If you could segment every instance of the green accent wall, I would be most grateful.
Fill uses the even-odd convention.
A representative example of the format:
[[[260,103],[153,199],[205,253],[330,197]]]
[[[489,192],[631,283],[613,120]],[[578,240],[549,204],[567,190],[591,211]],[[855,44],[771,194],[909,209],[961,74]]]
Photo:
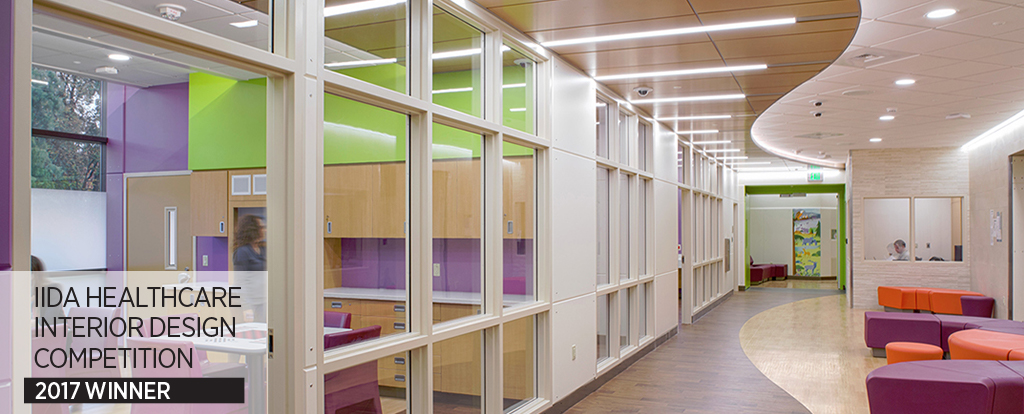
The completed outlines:
[[[238,81],[201,73],[190,74],[189,87],[189,169],[204,170],[266,167],[266,80]],[[326,93],[324,99],[324,164],[339,164],[404,161],[408,135],[408,124],[406,115]],[[434,142],[433,151],[435,159],[481,157],[480,135],[436,124],[432,128]],[[400,82],[404,89],[405,68],[399,65],[381,65],[368,68],[347,69],[341,72],[384,87]],[[435,75],[435,80],[444,80],[435,89],[467,87],[469,71]],[[439,95],[449,107],[469,109],[473,103],[472,92],[458,92]],[[526,100],[525,88],[507,88],[505,95],[507,108],[523,108]],[[532,149],[511,145],[503,145],[504,154],[510,156],[532,155]],[[522,83],[525,79],[522,70],[508,70],[508,83]],[[521,126],[526,119],[523,112],[510,113],[520,118],[510,117],[506,110],[506,126],[517,121]],[[464,86],[455,86],[460,77]]]
[[[266,78],[247,81],[237,81],[203,73],[192,73],[189,77],[189,98],[188,118],[189,126],[188,165],[191,170],[254,168],[264,167],[266,162]]]
[[[841,289],[846,287],[846,267],[847,259],[846,255],[847,241],[846,230],[847,216],[846,191],[845,184],[802,184],[804,185],[745,186],[745,226],[745,252],[749,252],[749,200],[746,196],[757,194],[762,195],[803,193],[807,194],[834,193],[839,195],[838,209],[839,223],[839,268],[838,285]],[[745,278],[745,287],[750,288],[750,266],[748,253],[748,258],[744,258]]]

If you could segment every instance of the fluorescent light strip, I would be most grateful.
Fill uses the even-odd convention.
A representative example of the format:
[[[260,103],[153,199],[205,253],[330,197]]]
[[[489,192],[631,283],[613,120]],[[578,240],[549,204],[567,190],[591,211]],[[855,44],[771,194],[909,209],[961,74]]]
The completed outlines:
[[[720,140],[718,141],[697,141],[693,142],[693,144],[698,145],[712,145],[725,144],[729,144],[733,142],[729,140]]]
[[[258,25],[258,21],[256,20],[249,20],[247,21],[240,22],[236,22],[228,23],[231,25],[237,28],[244,28],[253,27]]]
[[[329,7],[324,7],[324,17],[329,17],[373,9],[386,7],[398,4],[405,3],[405,0],[372,0]]]
[[[525,112],[526,110],[526,108],[510,108],[509,111],[512,112]]]
[[[450,93],[469,92],[473,91],[473,87],[468,87],[464,88],[457,88],[438,90],[432,91],[432,94],[445,94]]]
[[[526,87],[526,83],[521,83],[517,84],[511,84],[503,85],[502,88],[504,89],[515,88]]]
[[[719,131],[715,129],[710,129],[712,130],[697,130],[679,131],[675,131],[676,134],[682,135],[705,134],[711,134],[718,133]]]
[[[372,66],[384,64],[395,63],[397,62],[397,58],[390,58],[386,59],[358,60],[352,61],[338,62],[328,63],[324,66],[330,68],[355,67]]]
[[[757,65],[733,66],[679,70],[628,74],[600,76],[594,77],[595,80],[600,81],[653,77],[681,76],[701,74],[729,72],[756,70],[762,70],[767,68],[767,65],[761,64]]]
[[[46,81],[39,80],[35,79],[31,79],[31,83],[42,85],[48,85],[50,84]]]
[[[740,152],[741,150],[742,149],[737,149],[733,148],[735,149],[709,149],[705,150],[705,152],[710,153],[731,153]]]
[[[770,162],[736,162],[732,163],[732,166],[738,166],[757,165],[769,165],[772,163]]]
[[[961,149],[968,151],[980,145],[986,141],[994,137],[1005,128],[1010,126],[1023,118],[1024,118],[1024,111],[1021,111],[975,138],[963,145]]]
[[[706,115],[704,116],[687,116],[681,117],[659,118],[655,118],[655,120],[660,121],[670,121],[693,120],[721,119],[729,119],[733,116],[729,115]]]
[[[730,30],[771,26],[792,24],[796,23],[796,18],[786,18],[782,19],[777,19],[745,22],[682,28],[663,30],[601,36],[573,39],[560,40],[540,43],[546,47],[551,47],[622,40],[656,37]]]
[[[477,55],[482,53],[482,49],[478,48],[473,49],[459,50],[444,52],[440,52],[432,54],[432,59],[436,60],[443,59],[461,57]]]
[[[748,159],[748,157],[746,156],[727,156],[725,157],[720,157],[717,159],[721,160],[725,160],[744,159]]]
[[[737,100],[746,98],[745,94],[728,94],[724,95],[694,96],[684,97],[664,98],[631,100],[630,102],[634,104],[652,103],[673,102],[709,101],[720,100]]]

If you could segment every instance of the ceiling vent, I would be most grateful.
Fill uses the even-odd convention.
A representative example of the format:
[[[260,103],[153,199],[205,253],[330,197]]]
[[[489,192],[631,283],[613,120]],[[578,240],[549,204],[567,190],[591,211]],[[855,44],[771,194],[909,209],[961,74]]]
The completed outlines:
[[[869,68],[878,66],[912,57],[915,55],[903,52],[873,48],[867,48],[850,51],[840,58],[836,63],[840,65],[861,68]]]
[[[815,133],[811,133],[800,135],[795,136],[795,138],[818,139],[818,140],[832,138],[837,137],[845,135],[841,133],[817,132],[813,132]]]

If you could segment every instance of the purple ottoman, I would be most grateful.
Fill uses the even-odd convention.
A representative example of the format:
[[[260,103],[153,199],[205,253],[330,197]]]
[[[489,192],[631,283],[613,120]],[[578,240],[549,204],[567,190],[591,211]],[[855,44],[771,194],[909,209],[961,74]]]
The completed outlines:
[[[995,301],[993,298],[985,296],[961,296],[960,301],[961,301],[962,315],[990,318],[992,317],[994,308]]]
[[[931,414],[952,413],[962,414],[1017,413],[1024,412],[1024,379],[1018,371],[1006,365],[1004,361],[959,360],[942,360],[938,361],[918,361],[899,363],[878,368],[869,374],[866,381],[871,414],[899,413],[904,414],[927,413]]]
[[[890,342],[912,342],[928,344],[936,346],[941,346],[941,325],[939,319],[934,315],[926,314],[877,312],[865,312],[865,324],[864,333],[866,346],[872,349],[874,357],[885,357],[884,348]]]
[[[965,324],[965,329],[1001,328],[1015,328],[1024,327],[1024,322],[1007,320],[986,318],[979,318],[979,320]]]
[[[941,328],[940,345],[944,352],[949,352],[948,343],[948,337],[955,332],[966,329],[971,329],[967,325],[992,320],[988,318],[954,315],[936,314],[935,316],[940,322]]]

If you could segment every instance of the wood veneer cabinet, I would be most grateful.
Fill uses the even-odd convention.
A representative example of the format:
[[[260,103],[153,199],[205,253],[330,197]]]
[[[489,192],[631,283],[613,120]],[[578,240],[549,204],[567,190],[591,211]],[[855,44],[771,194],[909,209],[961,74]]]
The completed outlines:
[[[325,227],[325,238],[405,238],[406,194],[405,163],[395,163],[379,163],[332,165],[324,167],[324,214],[325,226],[329,223],[329,229]]]
[[[228,184],[227,171],[222,170],[214,171],[195,171],[191,173],[190,182],[191,231],[193,236],[223,237],[227,236],[228,226]]]

